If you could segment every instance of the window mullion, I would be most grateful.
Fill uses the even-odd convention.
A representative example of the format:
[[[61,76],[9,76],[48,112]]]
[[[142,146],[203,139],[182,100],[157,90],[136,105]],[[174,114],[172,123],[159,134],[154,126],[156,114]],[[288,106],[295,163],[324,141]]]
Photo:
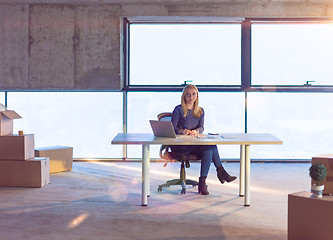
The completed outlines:
[[[241,83],[242,89],[243,91],[247,91],[251,86],[251,22],[247,20],[242,22],[242,26],[241,47]]]

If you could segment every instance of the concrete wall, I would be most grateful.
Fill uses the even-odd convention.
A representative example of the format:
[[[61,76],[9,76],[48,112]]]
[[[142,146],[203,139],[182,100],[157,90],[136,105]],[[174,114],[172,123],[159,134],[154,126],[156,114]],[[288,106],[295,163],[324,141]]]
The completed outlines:
[[[120,90],[123,86],[121,61],[122,47],[121,37],[123,17],[138,16],[200,16],[245,17],[333,17],[333,0],[182,0],[80,0],[75,1],[63,0],[0,0],[0,90]]]

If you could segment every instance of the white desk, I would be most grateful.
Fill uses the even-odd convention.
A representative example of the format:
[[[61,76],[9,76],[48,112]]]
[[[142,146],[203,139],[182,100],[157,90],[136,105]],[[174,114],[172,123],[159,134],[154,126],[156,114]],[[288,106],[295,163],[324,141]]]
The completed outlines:
[[[194,136],[187,136],[183,135],[176,138],[164,138],[154,137],[153,134],[145,133],[120,133],[110,142],[113,144],[136,145],[142,145],[142,206],[147,206],[147,198],[150,193],[150,173],[149,169],[150,161],[150,145],[216,145],[220,144],[225,145],[240,145],[240,166],[239,189],[239,195],[244,197],[244,206],[250,206],[250,145],[263,145],[282,144],[282,141],[271,134],[263,133],[233,133],[221,134],[224,138],[220,137],[208,138],[198,138]]]

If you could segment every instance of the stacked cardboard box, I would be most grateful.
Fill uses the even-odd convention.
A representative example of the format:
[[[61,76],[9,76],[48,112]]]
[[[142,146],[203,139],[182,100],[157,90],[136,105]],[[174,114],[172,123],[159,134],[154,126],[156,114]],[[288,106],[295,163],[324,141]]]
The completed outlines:
[[[14,111],[10,111],[6,110],[4,111],[0,111],[0,186],[33,187],[41,187],[50,183],[49,160],[47,157],[39,158],[35,157],[34,150],[34,135],[32,134],[21,135],[13,134],[13,119],[22,118]]]
[[[73,147],[63,146],[51,146],[49,147],[39,148],[35,150],[35,156],[38,157],[48,157],[50,162],[50,173],[54,173],[66,171],[71,171],[72,169],[73,157]]]
[[[312,164],[321,163],[326,166],[327,172],[327,177],[319,183],[321,184],[319,185],[323,185],[325,186],[323,192],[323,194],[327,194],[332,195],[333,193],[333,155],[325,154],[327,155],[321,155],[312,158]],[[315,183],[312,179],[312,184],[316,184]]]
[[[13,119],[17,119],[22,117],[15,112],[15,111],[6,110],[4,111],[0,111],[0,136],[8,135],[13,133]]]

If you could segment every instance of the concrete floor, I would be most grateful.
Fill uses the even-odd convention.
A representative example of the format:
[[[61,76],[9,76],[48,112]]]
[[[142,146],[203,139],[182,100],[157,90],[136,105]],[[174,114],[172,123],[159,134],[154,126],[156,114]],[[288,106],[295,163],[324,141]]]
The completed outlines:
[[[173,186],[158,193],[157,186],[166,180],[178,177],[179,163],[169,163],[165,169],[162,163],[152,163],[150,167],[151,171],[151,196],[146,207],[141,207],[141,163],[90,163],[74,162],[72,172],[66,172],[51,174],[51,184],[41,188],[26,188],[0,187],[0,240],[6,240],[31,239],[36,240],[43,239],[66,239],[75,240],[96,239],[100,240],[107,239],[123,240],[128,239],[154,239],[164,240],[168,239],[199,240],[227,239],[232,240],[245,239],[249,240],[253,239],[278,240],[287,239],[287,194],[310,189],[310,179],[308,175],[309,163],[251,163],[251,207],[243,207],[244,199],[238,196],[238,181],[221,185],[217,180],[213,164],[208,179],[208,189],[211,195],[203,196],[197,194],[197,188],[189,186],[186,195],[180,195],[180,186]],[[200,167],[200,163],[192,163],[187,172],[188,178],[197,179]],[[238,176],[239,163],[224,163],[225,168],[231,173]]]

